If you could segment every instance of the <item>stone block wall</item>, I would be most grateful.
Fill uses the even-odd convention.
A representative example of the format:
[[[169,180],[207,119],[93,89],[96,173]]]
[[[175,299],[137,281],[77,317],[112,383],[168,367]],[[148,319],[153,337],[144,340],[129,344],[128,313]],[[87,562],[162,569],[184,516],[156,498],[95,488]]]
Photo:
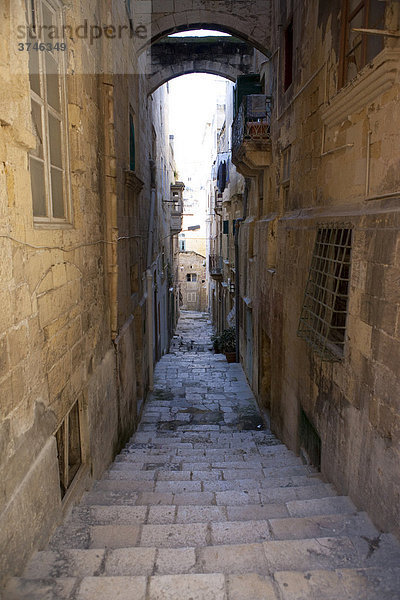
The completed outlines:
[[[145,273],[149,224],[150,175],[149,160],[152,150],[152,99],[145,94],[145,75],[112,76],[127,70],[141,72],[140,60],[129,46],[119,58],[131,64],[114,64],[118,57],[109,53],[107,44],[91,47],[89,39],[68,39],[69,66],[65,77],[71,209],[65,224],[34,223],[28,153],[36,144],[32,123],[27,52],[20,52],[12,42],[13,26],[26,22],[25,1],[1,3],[0,33],[4,42],[0,46],[0,473],[0,581],[20,571],[33,550],[43,547],[55,526],[87,486],[90,478],[99,478],[134,428],[148,389],[152,364],[146,343],[152,320],[147,318]],[[99,2],[71,3],[64,8],[65,23],[74,29],[85,21],[129,23],[124,1],[111,6]],[[71,408],[78,422],[82,464],[73,479],[62,490],[59,468],[60,449],[56,440],[72,426]],[[137,170],[127,186],[125,172],[129,166],[129,104],[136,115]],[[159,217],[153,239],[157,240],[159,226],[168,227]],[[159,149],[165,142],[165,124],[159,138]],[[161,251],[155,243],[153,260]]]
[[[293,450],[301,451],[300,420],[303,412],[316,430],[322,442],[321,469],[328,479],[369,513],[381,529],[398,533],[400,477],[399,460],[399,360],[400,356],[399,315],[399,183],[397,131],[400,57],[397,41],[385,39],[385,49],[346,86],[338,90],[341,2],[329,7],[314,2],[298,7],[293,14],[295,54],[292,84],[285,93],[282,89],[282,39],[276,38],[277,51],[274,58],[274,76],[268,84],[274,89],[274,110],[272,122],[272,165],[264,171],[263,209],[261,214],[255,184],[251,188],[248,217],[240,233],[242,291],[251,299],[253,319],[253,359],[250,380],[262,406],[270,411],[272,427]],[[321,360],[307,343],[296,336],[316,233],[320,226],[330,224],[353,228],[353,237],[349,299],[344,360],[332,363]],[[398,29],[398,6],[387,1],[386,21]],[[248,331],[244,315],[241,321],[242,360],[246,363]],[[290,147],[290,182],[283,182],[283,153]]]
[[[179,252],[178,272],[179,274],[179,285],[181,302],[180,309],[185,310],[199,311],[203,312],[207,310],[206,266],[205,265],[205,257],[193,251]],[[195,282],[187,281],[187,274],[195,274],[197,278]]]

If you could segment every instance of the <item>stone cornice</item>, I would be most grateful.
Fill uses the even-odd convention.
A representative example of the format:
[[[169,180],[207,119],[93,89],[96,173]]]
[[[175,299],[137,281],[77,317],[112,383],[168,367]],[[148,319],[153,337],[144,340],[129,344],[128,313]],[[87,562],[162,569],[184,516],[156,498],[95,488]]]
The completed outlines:
[[[125,185],[131,189],[137,194],[139,194],[143,188],[144,186],[144,182],[137,177],[133,171],[129,170],[125,170]]]
[[[400,50],[394,49],[385,49],[350,82],[333,97],[327,107],[322,113],[322,119],[325,125],[330,126],[334,125],[343,121],[350,115],[358,112],[373,102],[378,97],[390,89],[394,84],[399,67],[400,62]]]

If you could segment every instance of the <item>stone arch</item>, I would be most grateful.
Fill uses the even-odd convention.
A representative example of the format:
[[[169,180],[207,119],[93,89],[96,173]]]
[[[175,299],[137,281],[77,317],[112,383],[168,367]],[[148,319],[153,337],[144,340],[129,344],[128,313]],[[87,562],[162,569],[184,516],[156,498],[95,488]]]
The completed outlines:
[[[149,59],[151,70],[147,77],[147,90],[149,94],[153,93],[159,86],[179,76],[194,73],[207,73],[220,76],[235,82],[238,76],[251,73],[254,66],[254,57],[255,49],[249,44],[233,37],[212,37],[198,38],[189,36],[181,38],[164,38],[152,46]]]
[[[272,0],[153,0],[151,19],[151,34],[150,39],[146,44],[146,48],[169,34],[192,29],[212,29],[230,34],[247,42],[267,56],[270,56],[272,21]]]
[[[152,94],[157,88],[171,80],[184,75],[196,73],[204,73],[223,77],[233,82],[237,79],[237,71],[232,68],[227,73],[227,68],[223,69],[221,64],[217,63],[212,63],[210,60],[210,65],[206,67],[202,68],[187,64],[183,64],[179,66],[179,70],[174,70],[171,68],[164,72],[156,74],[148,79],[148,94]]]

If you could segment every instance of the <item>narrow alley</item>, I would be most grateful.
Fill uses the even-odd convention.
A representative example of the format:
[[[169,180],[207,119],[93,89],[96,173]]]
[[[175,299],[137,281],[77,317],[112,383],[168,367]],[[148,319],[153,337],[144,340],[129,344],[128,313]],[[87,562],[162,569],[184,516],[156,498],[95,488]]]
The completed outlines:
[[[20,578],[12,578],[6,590],[4,600],[338,600],[395,600],[400,598],[400,545],[391,535],[378,533],[364,512],[359,512],[347,497],[337,495],[314,469],[304,464],[265,428],[240,364],[228,364],[224,356],[210,352],[211,323],[206,313],[183,312],[170,350],[156,366],[154,390],[147,404],[138,430],[105,474],[83,498],[64,524],[54,534],[46,550],[35,554]]]

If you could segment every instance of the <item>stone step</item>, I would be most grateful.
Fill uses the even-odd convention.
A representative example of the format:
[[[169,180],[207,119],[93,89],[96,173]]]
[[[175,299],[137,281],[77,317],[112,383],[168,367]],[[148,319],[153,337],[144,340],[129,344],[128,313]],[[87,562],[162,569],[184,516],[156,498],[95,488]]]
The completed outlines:
[[[299,500],[318,499],[336,495],[334,489],[328,484],[319,482],[312,485],[302,486],[264,488],[241,491],[234,490],[215,492],[200,491],[196,492],[159,492],[147,491],[137,492],[111,487],[107,489],[101,489],[99,484],[95,490],[85,494],[81,501],[81,505],[125,505],[129,506],[148,505],[213,505],[224,506],[228,505],[265,504],[284,503],[293,500]],[[102,480],[102,484],[110,482],[114,480]]]
[[[151,443],[166,444],[179,442],[186,443],[209,443],[216,444],[217,447],[222,447],[225,443],[243,444],[243,442],[249,442],[262,445],[272,443],[277,444],[282,450],[287,448],[277,437],[265,430],[261,431],[230,431],[229,433],[219,432],[215,434],[208,432],[176,432],[172,431],[162,432],[136,432],[129,441],[123,451],[136,444],[147,444]]]
[[[175,572],[184,572],[182,565],[189,563],[191,572],[204,573],[222,572],[237,574],[251,572],[262,574],[283,571],[335,570],[341,568],[364,568],[375,567],[398,568],[400,561],[400,551],[398,542],[388,534],[383,534],[374,539],[363,536],[322,537],[318,538],[280,541],[267,541],[259,543],[203,545],[196,548],[192,547],[164,548],[158,550],[170,564],[175,564]],[[103,573],[108,574],[108,562],[117,556],[121,561],[114,560],[117,565],[113,567],[113,574],[131,575],[132,571],[142,567],[134,561],[136,556],[152,556],[156,549],[150,547],[115,548],[99,549]],[[84,562],[80,554],[79,569],[83,568]],[[203,538],[203,532],[199,530],[195,534]],[[56,564],[63,565],[63,560],[58,559]],[[93,553],[90,560],[97,562]],[[187,557],[179,562],[178,557]]]
[[[246,468],[246,464],[242,462],[242,468],[234,468],[227,469],[219,467],[197,471],[190,470],[180,471],[169,470],[161,467],[148,470],[115,466],[111,467],[103,476],[101,481],[112,479],[115,480],[123,480],[139,482],[145,481],[145,482],[157,480],[157,484],[161,482],[174,484],[179,483],[178,488],[185,485],[189,488],[198,489],[198,483],[202,481],[226,481],[252,479],[265,483],[267,481],[278,481],[276,488],[282,485],[290,485],[292,480],[300,480],[299,478],[318,481],[320,477],[319,473],[314,473],[304,468],[295,467],[290,474],[290,468],[286,472],[282,472],[278,469],[265,469],[260,466],[257,468]]]
[[[153,430],[141,432],[136,432],[133,437],[121,451],[121,454],[127,454],[138,450],[147,449],[152,449],[157,450],[169,448],[174,449],[183,448],[183,445],[193,450],[200,451],[208,449],[222,450],[233,449],[238,451],[242,450],[251,451],[262,449],[265,452],[278,454],[279,453],[287,454],[291,451],[280,441],[273,437],[264,436],[264,439],[259,439],[251,435],[247,436],[243,435],[235,437],[220,431],[200,431],[187,429],[186,431],[166,432],[164,435],[153,426]],[[173,419],[175,415],[170,415],[165,418]],[[177,437],[170,437],[174,432]]]
[[[155,435],[149,432],[136,433],[121,454],[126,454],[130,452],[145,448],[162,449],[163,447],[176,448],[183,445],[190,444],[190,448],[196,450],[214,449],[221,450],[233,449],[238,450],[249,449],[268,448],[270,452],[286,454],[290,452],[287,447],[274,437],[269,437],[265,436],[265,439],[258,439],[251,436],[229,437],[223,437],[223,433],[213,437],[210,433],[192,432],[188,431],[183,433],[181,432],[175,437]]]
[[[200,468],[201,474],[211,470],[216,472],[226,470],[232,471],[238,469],[263,469],[265,475],[273,477],[291,475],[305,475],[319,473],[316,469],[299,463],[284,466],[280,464],[274,466],[274,464],[264,460],[252,461],[241,460],[233,462],[206,461],[207,468]],[[131,461],[121,461],[114,464],[108,469],[108,472],[125,471],[132,472],[155,471],[162,475],[163,479],[168,479],[167,474],[172,473],[172,478],[189,479],[193,479],[193,473],[200,469],[182,469],[183,461],[179,461],[167,462],[163,460],[146,463]],[[178,472],[183,471],[186,475],[174,475]],[[204,461],[199,465],[202,467]]]
[[[120,482],[125,481],[132,484],[131,491],[147,491],[179,493],[188,492],[215,492],[232,490],[241,491],[252,489],[263,489],[283,487],[291,487],[312,485],[316,485],[320,479],[314,476],[311,477],[306,475],[278,478],[266,477],[262,474],[258,477],[251,473],[238,471],[236,480],[232,473],[226,474],[227,481],[222,479],[222,475],[218,478],[205,478],[204,482],[200,479],[192,480],[162,480],[144,481],[138,480],[135,476],[131,477],[129,473],[123,473],[122,477],[116,476],[115,472],[110,474],[102,479],[101,483],[116,481]],[[254,476],[251,478],[242,478],[250,475]],[[95,489],[99,489],[98,485]]]
[[[281,540],[299,539],[316,538],[322,536],[326,537],[353,536],[364,536],[372,539],[378,537],[379,533],[370,520],[366,513],[344,514],[333,514],[294,518],[286,518],[270,519],[269,522],[272,539]]]
[[[294,600],[319,598],[317,600],[331,600],[336,597],[345,600],[400,600],[400,567],[383,570],[379,568],[339,569],[332,571],[321,570],[297,571],[282,571],[274,573],[274,579],[277,585],[282,600]]]
[[[78,507],[74,509],[68,521],[77,525],[105,525],[116,523],[126,525],[142,523],[157,524],[186,523],[257,520],[290,517],[285,504],[267,504],[265,505],[229,506],[195,506],[191,505],[185,506],[168,505],[152,506],[126,506],[122,505],[112,506],[92,506]]]
[[[334,500],[343,500],[341,497],[325,499],[328,503],[321,501],[320,514],[316,513],[312,516],[292,518],[287,507],[296,503],[244,506],[150,506],[101,506],[79,507],[74,510],[68,522],[76,526],[109,525],[116,523],[123,525],[204,523],[214,524],[221,522],[234,522],[241,521],[249,526],[248,521],[269,520],[269,525],[275,539],[291,539],[313,537],[323,534],[330,535],[357,533],[356,527],[360,527],[360,533],[371,536],[376,536],[377,532],[365,513],[359,513],[351,512],[351,507],[342,502],[328,502]],[[342,512],[346,508],[350,509],[348,513]],[[301,505],[305,501],[297,501]],[[327,512],[330,507],[332,512]]]
[[[366,536],[336,537],[330,537],[307,539],[276,541],[268,541],[263,544],[264,554],[270,571],[289,571],[293,570],[306,571],[317,569],[332,570],[343,568],[383,567],[388,568],[398,568],[400,564],[400,546],[397,540],[389,534],[381,534],[370,539]]]
[[[357,513],[355,507],[347,497],[333,496],[327,498],[293,501],[278,504],[232,505],[220,506],[208,505],[162,505],[154,506],[140,505],[134,506],[120,505],[93,505],[76,507],[69,518],[68,523],[83,524],[106,524],[119,523],[125,525],[141,523],[165,524],[178,523],[231,521],[243,521],[269,519],[279,519],[296,522],[296,518],[308,517],[310,522],[314,519],[322,516],[335,517],[344,519],[350,516],[362,516],[366,519],[365,513]],[[313,507],[313,514],[308,509],[308,503]]]
[[[54,580],[44,580],[12,579],[8,587],[6,600],[108,600],[112,599],[125,600],[228,600],[242,600],[247,597],[253,600],[278,600],[273,581],[270,577],[251,573],[244,575],[225,574],[213,572],[206,574],[175,574],[144,576],[128,576],[84,577],[81,581],[77,578],[61,578]]]
[[[270,457],[258,454],[250,458],[241,454],[234,457],[230,454],[225,454],[222,458],[201,456],[200,458],[184,457],[173,455],[160,455],[143,454],[133,459],[130,457],[116,462],[113,466],[121,469],[135,467],[139,470],[144,470],[156,468],[170,468],[174,470],[202,470],[205,468],[225,468],[229,469],[242,468],[251,465],[268,469],[278,469],[282,467],[300,466],[305,467],[300,458],[293,455],[286,457]]]
[[[236,521],[227,520],[227,511],[217,511],[218,507],[209,507],[202,515],[195,511],[164,508],[158,511],[154,506],[152,512],[136,511],[102,511],[100,507],[96,507],[85,521],[64,527],[64,532],[58,532],[51,544],[52,549],[84,548],[124,548],[140,546],[166,548],[191,547],[262,542],[266,540],[302,540],[321,536],[342,537],[361,536],[365,539],[377,539],[379,534],[365,514],[345,515],[323,515],[310,518],[288,518]],[[200,516],[204,519],[198,523],[193,519]],[[113,516],[119,520],[115,523],[111,521]],[[216,516],[218,520],[211,520]]]
[[[367,536],[350,536],[303,539],[292,541],[268,541],[260,543],[230,544],[194,547],[187,546],[167,548],[150,546],[89,549],[66,549],[59,551],[45,551],[37,553],[27,566],[22,578],[26,580],[56,578],[65,578],[97,576],[129,576],[159,574],[178,574],[222,572],[240,574],[256,572],[260,574],[273,573],[278,581],[290,583],[290,575],[276,576],[279,572],[309,572],[315,570],[334,571],[338,569],[361,569],[380,568],[383,577],[382,568],[393,569],[400,573],[400,556],[398,543],[389,535],[385,534],[372,539]],[[299,580],[299,575],[294,575],[295,580]],[[298,591],[303,591],[301,584]],[[315,596],[300,596],[306,598]]]
[[[286,456],[282,453],[264,453],[257,450],[244,452],[238,449],[223,448],[218,450],[189,450],[185,451],[177,450],[167,450],[149,449],[147,452],[140,449],[121,455],[117,462],[155,463],[198,462],[236,462],[249,461],[259,462],[263,461],[269,464],[276,462],[279,466],[282,462],[292,459],[297,464],[302,464],[301,459],[290,452]]]

